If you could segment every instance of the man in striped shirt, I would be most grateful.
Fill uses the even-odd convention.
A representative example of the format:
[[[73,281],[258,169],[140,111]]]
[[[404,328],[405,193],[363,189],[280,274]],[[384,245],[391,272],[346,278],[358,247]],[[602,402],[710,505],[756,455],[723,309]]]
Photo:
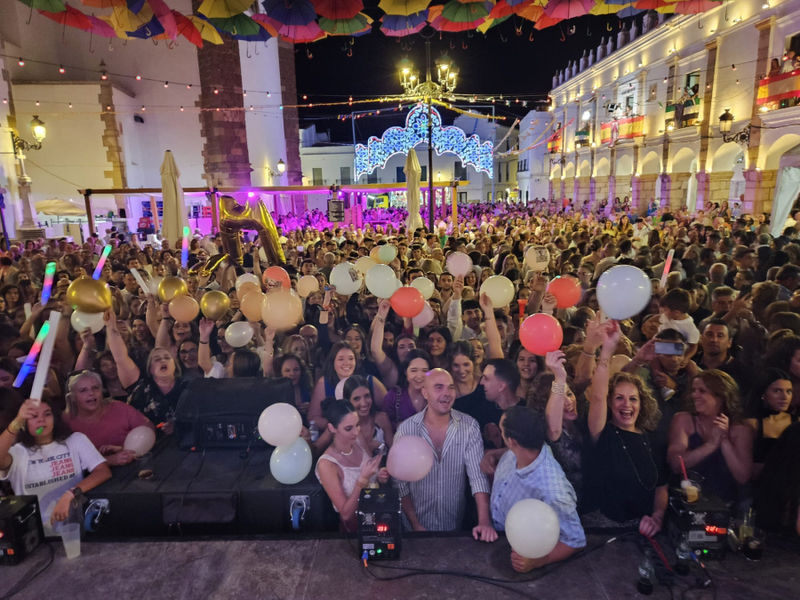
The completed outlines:
[[[427,374],[422,392],[427,402],[427,407],[400,425],[395,436],[395,440],[405,435],[415,435],[427,441],[434,450],[434,464],[427,476],[418,482],[394,481],[400,492],[405,528],[417,531],[452,531],[460,528],[466,505],[464,490],[468,479],[477,504],[479,523],[472,529],[475,540],[493,542],[498,538],[492,524],[489,506],[490,486],[487,477],[480,471],[480,463],[483,457],[483,444],[478,424],[472,417],[452,409],[455,398],[455,387],[451,375],[443,369],[434,369]]]

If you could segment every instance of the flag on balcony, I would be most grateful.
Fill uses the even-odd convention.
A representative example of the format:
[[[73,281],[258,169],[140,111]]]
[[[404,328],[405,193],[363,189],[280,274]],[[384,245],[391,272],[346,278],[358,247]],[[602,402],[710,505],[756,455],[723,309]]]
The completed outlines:
[[[800,97],[800,70],[793,71],[770,77],[764,77],[759,84],[757,96],[757,104],[762,105],[788,99]]]
[[[601,125],[601,144],[609,143],[613,145],[618,140],[635,138],[643,135],[643,130],[644,116],[637,116],[608,122]]]

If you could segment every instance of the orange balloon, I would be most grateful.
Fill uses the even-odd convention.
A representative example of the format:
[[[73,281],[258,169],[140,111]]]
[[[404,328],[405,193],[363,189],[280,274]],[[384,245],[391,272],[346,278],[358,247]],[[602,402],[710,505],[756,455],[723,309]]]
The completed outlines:
[[[550,315],[542,313],[538,313],[526,318],[521,325],[519,334],[522,345],[530,352],[536,355],[544,356],[549,352],[557,350],[561,347],[563,340],[563,332],[557,319]]]
[[[283,289],[291,289],[291,282],[287,271],[281,267],[277,266],[270,266],[264,273],[264,283],[268,286],[268,280],[276,281],[280,283]]]
[[[261,288],[258,284],[251,281],[247,281],[242,283],[236,292],[237,298],[241,302],[248,293],[255,291],[261,292]]]
[[[200,311],[200,307],[196,300],[189,296],[180,295],[173,298],[169,304],[169,310],[170,314],[176,321],[185,322],[191,322],[197,317]]]
[[[245,295],[241,301],[240,305],[240,309],[246,318],[250,321],[258,322],[262,318],[262,308],[264,296],[259,289],[258,291],[253,290]]]
[[[413,287],[401,287],[391,296],[390,301],[393,310],[400,316],[406,318],[412,318],[420,314],[424,308],[425,304],[425,299],[421,292],[417,289]]]
[[[578,279],[570,276],[560,276],[552,280],[547,287],[547,291],[555,296],[558,308],[568,308],[576,305],[580,299],[581,295],[581,287]]]
[[[281,331],[287,330],[292,328],[301,322],[303,317],[302,304],[302,299],[291,290],[278,289],[266,294],[262,307],[261,318],[268,327]]]

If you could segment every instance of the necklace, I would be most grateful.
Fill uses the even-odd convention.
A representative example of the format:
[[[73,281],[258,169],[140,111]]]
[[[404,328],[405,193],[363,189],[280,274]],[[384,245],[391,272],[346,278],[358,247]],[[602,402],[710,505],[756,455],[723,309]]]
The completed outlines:
[[[648,491],[652,491],[656,487],[658,480],[658,467],[656,466],[652,456],[652,451],[647,440],[646,432],[641,434],[644,445],[653,468],[655,472],[655,479],[652,485],[648,486],[644,484],[641,478],[634,462],[628,451],[624,441],[617,427],[613,426],[616,434],[621,444],[624,451],[630,462],[638,481],[642,487]]]
[[[346,453],[337,448],[337,452],[338,452],[343,456],[349,456],[353,454],[354,448],[350,448],[352,449],[348,452],[346,452]]]

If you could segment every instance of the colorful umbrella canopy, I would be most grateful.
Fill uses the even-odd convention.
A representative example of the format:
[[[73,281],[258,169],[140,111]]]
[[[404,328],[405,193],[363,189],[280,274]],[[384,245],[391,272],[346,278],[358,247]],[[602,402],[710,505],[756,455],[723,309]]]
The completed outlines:
[[[320,17],[324,17],[332,20],[351,19],[355,17],[364,7],[362,0],[311,0],[316,12]]]
[[[410,15],[384,15],[381,19],[381,31],[388,36],[398,37],[418,32],[425,26],[428,14],[428,10],[426,10]]]
[[[379,4],[379,8],[389,15],[409,15],[417,13],[428,8],[431,0],[380,0]]]
[[[273,37],[266,28],[260,26],[257,33],[253,35],[238,35],[230,34],[234,39],[251,42],[258,42],[262,41],[265,42]]]
[[[134,31],[130,31],[126,32],[129,37],[143,39],[149,39],[165,33],[165,30],[155,15],[152,19]]]
[[[191,20],[186,16],[176,11],[173,11],[173,15],[176,23],[176,30],[177,34],[185,38],[191,43],[200,48],[203,46],[203,39],[200,33]],[[156,39],[171,39],[166,33],[156,37]]]
[[[80,29],[86,31],[90,31],[93,26],[89,18],[80,11],[69,6],[65,6],[65,10],[61,12],[57,12],[39,11],[42,15],[60,24]]]
[[[506,0],[507,4],[510,6],[514,6],[528,2],[530,0]]]
[[[510,15],[514,13],[513,7],[506,2],[506,0],[498,0],[498,1],[489,13],[488,18],[494,20]]]
[[[546,28],[554,25],[558,23],[564,19],[559,18],[555,18],[550,16],[546,14],[542,14],[542,16],[535,22],[534,28],[538,30],[542,30]]]
[[[209,22],[220,31],[228,32],[233,36],[257,36],[263,29],[259,24],[248,16],[243,14],[238,14],[228,18],[208,18]]]
[[[680,14],[696,14],[705,12],[721,5],[722,2],[709,0],[683,0],[676,3],[675,13]]]
[[[602,0],[598,0],[598,2],[592,8],[589,13],[590,15],[599,16],[603,16],[614,15],[620,10],[620,6],[608,3]]]
[[[504,22],[511,17],[509,15],[495,19],[487,18],[484,23],[479,26],[477,30],[484,34],[490,29]]]
[[[188,18],[200,34],[202,39],[203,40],[216,45],[222,44],[223,42],[222,38],[219,33],[212,24],[197,16],[191,14]]]
[[[118,6],[125,6],[126,4],[125,0],[81,0],[81,3],[86,6],[97,8],[112,8]]]
[[[119,6],[114,8],[110,17],[110,25],[119,33],[120,30],[127,32],[130,31],[135,31],[144,26],[153,18],[154,14],[153,10],[148,6],[144,6],[138,13],[134,13],[125,6]]]
[[[549,16],[554,18],[567,19],[574,18],[588,14],[591,9],[594,5],[594,0],[550,0],[545,8],[545,13]]]
[[[209,18],[230,18],[242,13],[252,5],[252,1],[248,0],[204,0],[200,7],[198,8],[198,12]]]
[[[485,3],[474,3],[464,4],[458,0],[448,0],[442,10],[441,16],[448,21],[455,23],[473,23],[479,20],[483,21],[488,16],[493,5],[489,4],[488,9]]]
[[[267,16],[280,23],[287,25],[306,25],[315,20],[317,16],[314,7],[309,0],[263,0],[262,5],[265,9]]]
[[[323,17],[319,18],[319,25],[320,29],[334,36],[342,35],[346,35],[350,36],[359,34],[364,32],[371,27],[372,19],[360,12],[356,17],[349,19],[342,19],[334,20]]]
[[[177,26],[176,13],[169,8],[163,0],[147,0],[155,16],[164,30],[164,33],[171,39],[176,39],[178,35]]]
[[[61,0],[19,0],[24,4],[32,9],[54,13],[65,12],[66,8],[64,4]]]
[[[534,21],[534,22],[539,20],[545,12],[545,8],[533,2],[526,5],[524,4],[513,7],[514,13],[527,20]]]
[[[632,6],[627,6],[618,12],[617,15],[620,18],[625,18],[635,16],[643,12],[645,10],[636,8]],[[664,11],[667,12],[672,12],[670,11]]]
[[[92,24],[92,29],[88,30],[94,35],[107,38],[117,38],[117,33],[114,28],[105,21],[92,15],[86,15]]]
[[[312,42],[324,37],[328,34],[322,31],[316,21],[312,21],[305,25],[287,25],[271,19],[266,16],[262,16],[264,20],[259,20],[262,24],[267,23],[273,27],[281,38],[287,41],[295,43],[301,43]]]
[[[273,37],[278,37],[279,35],[278,29],[272,21],[266,15],[262,14],[254,14],[250,17],[257,22]]]
[[[454,32],[459,32],[468,31],[476,29],[486,21],[486,18],[477,19],[476,21],[459,23],[450,21],[442,16],[439,16],[429,23],[433,28],[439,31]]]
[[[645,10],[655,10],[658,12],[670,14],[675,12],[676,7],[676,3],[670,3],[663,0],[638,0],[632,4],[636,9]]]

